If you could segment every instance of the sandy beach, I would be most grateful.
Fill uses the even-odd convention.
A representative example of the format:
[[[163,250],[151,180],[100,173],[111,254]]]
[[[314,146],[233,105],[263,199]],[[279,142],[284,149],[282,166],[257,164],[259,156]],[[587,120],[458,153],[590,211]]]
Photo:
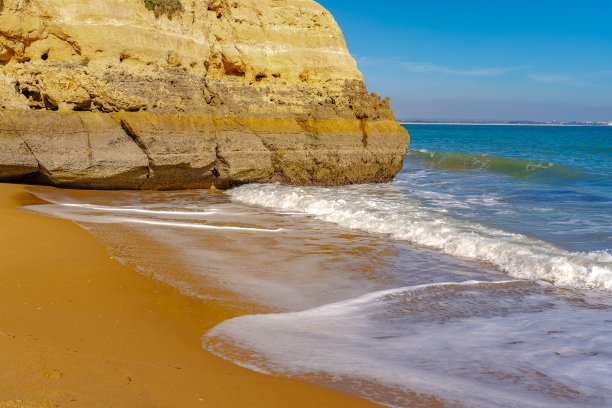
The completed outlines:
[[[380,7],[352,2],[309,0],[0,0],[0,408],[328,408],[379,407],[408,408],[591,408],[612,407],[612,56],[610,49],[612,2],[600,2],[597,14],[575,0],[556,8],[553,2],[466,4],[458,2],[397,2]]]
[[[137,273],[112,258],[105,247],[77,225],[67,221],[26,213],[16,207],[40,202],[18,185],[0,184],[0,243],[2,262],[0,269],[0,407],[275,407],[357,407],[376,406],[370,402],[324,388],[256,373],[236,366],[209,353],[201,348],[201,336],[207,329],[237,313],[214,304],[199,302],[171,288]]]

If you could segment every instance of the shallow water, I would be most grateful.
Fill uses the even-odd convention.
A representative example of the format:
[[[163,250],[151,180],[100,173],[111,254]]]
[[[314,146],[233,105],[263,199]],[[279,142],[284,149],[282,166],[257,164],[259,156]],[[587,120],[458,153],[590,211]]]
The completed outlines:
[[[30,211],[73,220],[97,236],[121,261],[196,298],[218,301],[243,316],[225,321],[203,335],[203,347],[250,369],[321,383],[392,406],[429,405],[440,401],[450,406],[571,406],[602,407],[612,405],[612,242],[610,163],[612,129],[454,126],[409,126],[413,142],[402,171],[392,184],[328,188],[273,185],[247,185],[222,194],[203,191],[179,192],[82,192],[32,186],[31,191],[52,204],[26,207]]]

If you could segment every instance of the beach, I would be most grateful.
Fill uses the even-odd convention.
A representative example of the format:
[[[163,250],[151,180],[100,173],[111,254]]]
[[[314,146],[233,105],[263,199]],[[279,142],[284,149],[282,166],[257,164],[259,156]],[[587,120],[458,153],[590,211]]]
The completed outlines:
[[[0,407],[141,407],[339,407],[367,407],[376,405],[365,400],[317,386],[265,375],[236,366],[201,349],[201,335],[214,325],[239,313],[209,302],[204,304],[182,294],[176,289],[137,273],[113,259],[106,248],[88,233],[72,222],[24,212],[16,207],[42,203],[24,190],[22,185],[0,184],[0,243],[2,262],[0,269],[0,351]]]
[[[612,407],[612,79],[607,12],[592,13],[577,2],[560,7],[544,2],[483,7],[456,2],[373,4],[327,0],[97,0],[0,0],[0,223],[0,408],[384,407],[395,408],[593,408]]]
[[[0,401],[26,400],[38,404],[89,406],[316,406],[362,406],[371,401],[393,407],[469,406],[600,407],[610,405],[610,335],[612,274],[610,204],[609,137],[608,128],[413,125],[408,129],[415,139],[394,182],[331,187],[249,184],[227,190],[137,191],[104,191],[61,189],[57,187],[2,185],[3,253],[6,265],[2,271],[3,314],[0,328],[5,356]]]

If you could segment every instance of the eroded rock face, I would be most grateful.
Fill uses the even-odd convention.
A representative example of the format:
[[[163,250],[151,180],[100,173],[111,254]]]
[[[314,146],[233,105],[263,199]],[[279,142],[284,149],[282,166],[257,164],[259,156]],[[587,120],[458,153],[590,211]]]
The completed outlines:
[[[5,82],[12,83],[11,92],[2,92],[0,106],[7,108],[23,106],[68,110],[99,110],[105,112],[144,110],[161,113],[233,114],[237,116],[276,117],[352,118],[359,117],[392,119],[387,103],[367,93],[361,75],[347,49],[340,30],[331,15],[312,0],[220,0],[184,1],[184,11],[169,20],[164,16],[157,18],[145,8],[143,0],[5,0],[0,22],[0,61]]]
[[[11,127],[9,131],[18,136],[28,148],[21,150],[21,160],[29,160],[33,157],[36,162],[37,181],[66,186],[76,186],[84,188],[138,188],[146,181],[148,174],[148,158],[123,130],[120,125],[107,114],[86,112],[4,111],[4,115]]]
[[[338,185],[360,182],[382,182],[391,180],[401,167],[406,145],[406,135],[391,121],[360,122],[346,119],[312,120],[243,118],[225,116],[136,113],[64,112],[5,110],[0,117],[0,178],[7,179],[24,176],[31,181],[66,187],[102,189],[152,189],[223,188],[251,182],[282,182],[291,184]]]
[[[37,173],[39,179],[53,184],[102,188],[184,188],[275,180],[298,184],[338,184],[389,180],[400,168],[409,135],[395,122],[388,101],[368,92],[333,16],[312,0],[217,0],[183,1],[184,10],[169,19],[165,16],[155,17],[142,0],[0,0],[0,109],[6,110],[0,118],[0,179]],[[18,156],[25,160],[22,165],[7,162]]]

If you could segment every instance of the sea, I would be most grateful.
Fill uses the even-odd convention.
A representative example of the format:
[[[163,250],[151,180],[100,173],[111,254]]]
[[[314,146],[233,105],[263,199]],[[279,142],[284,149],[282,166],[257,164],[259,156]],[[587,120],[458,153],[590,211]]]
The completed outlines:
[[[301,187],[276,184],[240,186],[223,193],[203,190],[170,192],[80,191],[33,186],[28,189],[48,203],[24,207],[28,211],[72,220],[96,236],[119,261],[202,302],[216,302],[236,310],[233,316],[202,333],[202,348],[254,371],[320,384],[392,407],[435,406],[470,407],[612,407],[612,127],[453,125],[405,125],[412,137],[402,170],[392,183],[330,187]]]

